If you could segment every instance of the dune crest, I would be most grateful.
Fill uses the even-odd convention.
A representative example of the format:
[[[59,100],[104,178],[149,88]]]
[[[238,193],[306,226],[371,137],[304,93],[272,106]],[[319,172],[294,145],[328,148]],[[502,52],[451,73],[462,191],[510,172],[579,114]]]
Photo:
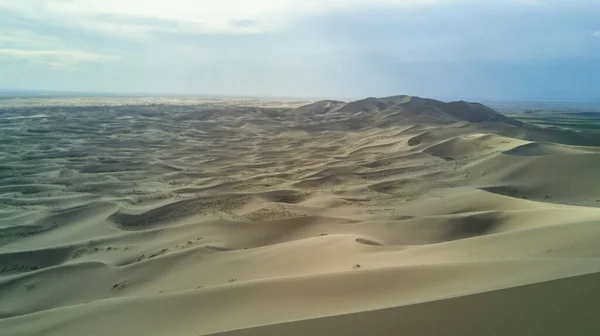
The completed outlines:
[[[594,294],[600,275],[600,192],[600,135],[532,126],[503,115],[480,103],[448,102],[402,95],[347,102],[327,100],[310,103],[206,102],[199,104],[93,104],[45,106],[11,106],[0,109],[4,160],[0,166],[0,334],[15,335],[329,335],[333,334],[422,335],[597,335],[600,331],[592,313],[596,311]]]

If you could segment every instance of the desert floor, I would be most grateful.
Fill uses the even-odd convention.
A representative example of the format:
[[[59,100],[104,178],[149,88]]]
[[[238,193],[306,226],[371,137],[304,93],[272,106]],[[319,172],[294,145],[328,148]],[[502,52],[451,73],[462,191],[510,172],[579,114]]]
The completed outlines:
[[[413,97],[399,96],[353,102],[322,101],[304,107],[302,102],[266,103],[261,101],[121,104],[80,103],[4,107],[0,112],[0,335],[190,335],[473,335],[600,335],[600,146],[600,137],[595,134],[532,126],[502,116],[484,106],[462,102],[446,103]]]

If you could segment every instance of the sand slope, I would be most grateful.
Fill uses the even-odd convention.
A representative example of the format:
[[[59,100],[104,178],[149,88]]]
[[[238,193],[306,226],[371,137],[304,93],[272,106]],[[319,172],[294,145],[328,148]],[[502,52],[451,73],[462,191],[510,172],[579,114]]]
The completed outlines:
[[[15,335],[444,335],[598,335],[600,326],[595,320],[600,269],[600,185],[596,182],[600,163],[599,137],[570,131],[548,130],[522,124],[479,104],[463,102],[448,103],[408,96],[395,96],[350,102],[323,101],[300,107],[217,103],[196,105],[47,106],[3,109],[0,185],[0,334]]]

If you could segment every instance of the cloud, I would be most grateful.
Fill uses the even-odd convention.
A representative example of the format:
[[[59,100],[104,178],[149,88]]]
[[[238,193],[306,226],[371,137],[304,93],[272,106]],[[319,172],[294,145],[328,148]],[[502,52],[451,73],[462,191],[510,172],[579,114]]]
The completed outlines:
[[[546,1],[540,0],[505,0],[509,3],[511,3],[517,5],[526,6],[539,7],[544,6],[548,4]]]
[[[117,58],[114,56],[106,55],[94,53],[78,50],[35,50],[13,49],[6,49],[0,48],[0,54],[7,55],[15,56],[25,58],[43,58],[47,57],[56,58],[68,58],[73,60],[84,61],[101,61],[115,59]]]
[[[600,37],[600,31],[597,31],[593,33],[591,34],[596,37]]]
[[[54,68],[66,69],[69,68],[73,69],[78,65],[84,63],[95,63],[116,60],[116,56],[104,53],[85,50],[87,48],[76,47],[67,41],[57,36],[49,35],[34,30],[3,28],[0,25],[0,56],[5,60],[0,60],[2,62],[8,59],[31,62],[48,66]]]
[[[7,30],[0,30],[0,47],[4,46],[19,47],[23,47],[36,46],[36,47],[57,45],[63,43],[60,39],[52,36],[48,36],[36,33],[36,32],[20,29],[11,29]]]
[[[0,0],[0,9],[10,10],[30,18],[46,22],[54,22],[112,37],[131,38],[149,37],[154,34],[168,33],[173,34],[256,34],[279,31],[289,28],[297,18],[353,9],[371,10],[378,7],[406,10],[443,6],[476,5],[481,3],[477,0],[296,0],[221,0],[217,1],[203,0],[30,0],[24,1]],[[548,2],[541,0],[497,0],[490,6],[503,5],[518,7],[541,7]]]
[[[597,35],[597,0],[272,0],[0,0],[0,64],[19,64],[4,67],[0,80],[13,86],[79,88],[101,91],[177,92],[210,94],[303,95],[328,96],[332,94],[359,96],[407,92],[425,95],[479,92],[487,85],[489,92],[496,94],[496,78],[504,78],[503,85],[510,89],[517,83],[542,85],[534,81],[547,71],[556,73],[559,79],[569,68],[590,78],[593,71],[582,71],[580,64],[593,64],[600,47],[589,34]],[[531,68],[531,79],[519,75]],[[81,70],[75,73],[52,71],[74,69]]]
[[[455,2],[465,2],[466,0],[285,0],[221,0],[217,1],[177,0],[32,0],[24,1],[0,0],[0,9],[10,10],[34,19],[59,22],[106,34],[117,33],[130,33],[134,38],[154,32],[176,32],[202,34],[236,34],[261,33],[281,29],[288,25],[293,17],[333,11],[352,7],[384,5],[398,7],[428,6],[437,4]],[[164,26],[164,22],[176,23],[177,24]]]
[[[235,20],[231,21],[231,25],[234,27],[245,27],[243,28],[249,27],[256,26],[256,22],[252,20],[248,20],[247,19],[243,20]]]
[[[119,59],[116,56],[108,55],[80,50],[38,50],[22,49],[0,48],[0,57],[2,56],[14,58],[22,60],[26,60],[50,66],[56,68],[65,68],[72,67],[80,63],[87,62],[104,62]]]

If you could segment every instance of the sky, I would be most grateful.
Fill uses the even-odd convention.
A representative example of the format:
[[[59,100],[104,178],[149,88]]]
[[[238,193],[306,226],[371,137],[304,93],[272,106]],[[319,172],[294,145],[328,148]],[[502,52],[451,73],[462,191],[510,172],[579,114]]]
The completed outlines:
[[[600,100],[600,0],[209,0],[0,0],[0,89],[39,89],[126,93],[330,98],[343,99],[404,94],[444,99],[514,100],[525,99],[574,100]]]

